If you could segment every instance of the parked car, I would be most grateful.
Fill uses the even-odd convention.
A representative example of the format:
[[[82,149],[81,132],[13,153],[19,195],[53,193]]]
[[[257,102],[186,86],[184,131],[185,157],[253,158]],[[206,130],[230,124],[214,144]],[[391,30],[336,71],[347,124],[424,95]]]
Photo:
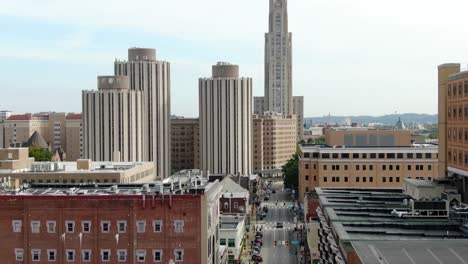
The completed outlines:
[[[260,244],[258,245],[263,246],[263,243],[261,239],[256,239],[255,242],[255,244]]]
[[[273,194],[277,192],[276,191],[274,188],[272,191]]]
[[[255,236],[256,239],[260,239],[264,236],[260,233],[257,233]]]
[[[268,201],[270,197],[269,196],[265,196],[264,199],[264,201]]]
[[[252,255],[252,260],[258,262],[263,262],[263,258],[259,255]]]
[[[281,222],[277,222],[276,227],[279,228],[283,228],[283,223]]]

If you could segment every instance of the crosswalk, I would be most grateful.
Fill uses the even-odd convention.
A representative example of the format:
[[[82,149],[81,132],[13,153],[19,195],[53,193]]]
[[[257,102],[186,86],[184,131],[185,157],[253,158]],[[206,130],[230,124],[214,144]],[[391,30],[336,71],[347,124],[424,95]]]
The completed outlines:
[[[283,227],[281,228],[277,228],[277,222],[263,222],[265,223],[260,223],[256,224],[256,228],[261,229],[264,231],[267,230],[287,230],[285,231],[293,230],[296,226],[296,224],[292,222],[283,222]]]

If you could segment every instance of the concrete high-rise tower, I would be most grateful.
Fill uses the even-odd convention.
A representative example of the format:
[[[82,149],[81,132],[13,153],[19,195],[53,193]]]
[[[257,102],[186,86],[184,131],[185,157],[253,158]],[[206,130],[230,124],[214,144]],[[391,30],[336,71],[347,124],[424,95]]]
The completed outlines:
[[[226,63],[219,63],[212,68],[212,78],[199,78],[199,99],[200,131],[200,158],[202,171],[216,174],[249,175],[252,173],[252,120],[253,115],[252,110],[252,78],[239,78],[239,66]]]
[[[142,91],[142,114],[141,118],[142,126],[142,157],[141,161],[155,161],[157,175],[162,178],[170,176],[170,144],[171,140],[170,119],[171,111],[170,102],[170,63],[156,60],[156,49],[133,48],[128,49],[128,61],[115,61],[114,68],[115,75],[129,76],[129,90]]]
[[[287,114],[293,113],[292,75],[292,35],[288,30],[287,0],[270,0],[269,21],[269,32],[265,34],[265,100],[264,102],[266,111]]]

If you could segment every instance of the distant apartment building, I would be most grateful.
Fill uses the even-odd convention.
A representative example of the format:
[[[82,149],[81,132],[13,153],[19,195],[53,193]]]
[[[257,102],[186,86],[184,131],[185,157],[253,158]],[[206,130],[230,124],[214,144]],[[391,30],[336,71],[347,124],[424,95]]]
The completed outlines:
[[[155,179],[155,172],[151,162],[94,162],[90,160],[78,160],[74,162],[33,162],[33,158],[28,158],[28,148],[10,148],[6,149],[0,149],[0,178],[5,178],[9,177],[18,180],[18,184],[28,183],[51,184],[69,184],[112,183],[142,183],[153,182]]]
[[[453,64],[442,64],[438,68],[439,104],[439,147],[440,175],[444,177],[449,177],[456,180],[459,191],[463,194],[463,202],[468,202],[468,111],[468,71],[460,71],[460,64]]]
[[[171,161],[172,171],[178,171],[186,169],[198,169],[200,165],[200,153],[199,149],[200,145],[199,134],[199,118],[173,118],[171,121]]]
[[[3,133],[3,138],[1,146],[5,147],[14,146],[21,146],[36,132],[40,134],[47,143],[51,151],[54,152],[57,150],[63,152],[66,160],[75,160],[81,157],[79,144],[81,139],[79,134],[74,135],[72,130],[67,129],[68,123],[71,118],[75,119],[77,123],[81,115],[70,113],[57,113],[52,112],[48,113],[30,114],[31,113],[23,114],[11,115],[4,121],[2,133]],[[71,156],[67,156],[69,151]],[[67,134],[68,131],[72,134]]]
[[[239,66],[226,63],[219,63],[212,67],[212,77],[199,79],[200,151],[200,169],[206,173],[240,175],[251,175],[252,169],[252,78],[239,78]]]
[[[293,109],[292,114],[288,114],[291,115],[295,115],[297,121],[296,124],[297,128],[296,129],[297,136],[296,134],[296,140],[297,142],[301,141],[304,137],[304,115],[303,108],[304,100],[303,96],[293,96]],[[273,112],[269,112],[265,106],[265,102],[264,97],[255,96],[254,99],[254,114],[259,115],[263,115],[266,113],[271,113]]]
[[[276,177],[282,175],[282,168],[296,151],[296,116],[290,115],[266,114],[268,115],[254,115],[253,120],[253,169],[255,174],[260,174],[264,177]]]
[[[75,161],[83,157],[83,122],[81,114],[68,114],[66,117],[65,124],[66,146],[67,146],[66,153],[66,161]]]
[[[408,147],[412,145],[411,130],[384,130],[364,128],[344,128],[340,129],[330,128],[325,130],[324,134],[327,145],[332,146],[361,147],[387,147],[398,146],[402,147],[404,146]]]
[[[219,217],[218,212],[219,204],[220,184],[216,182],[210,183],[194,178],[187,180],[175,179],[170,182],[157,182],[149,184],[94,184],[68,185],[66,189],[61,185],[33,185],[14,192],[7,189],[0,190],[0,221],[5,224],[0,226],[0,257],[4,263],[122,263],[173,263],[214,264],[219,263]]]
[[[1,110],[0,113],[0,121],[3,121],[7,119],[13,114],[12,111],[5,110]]]

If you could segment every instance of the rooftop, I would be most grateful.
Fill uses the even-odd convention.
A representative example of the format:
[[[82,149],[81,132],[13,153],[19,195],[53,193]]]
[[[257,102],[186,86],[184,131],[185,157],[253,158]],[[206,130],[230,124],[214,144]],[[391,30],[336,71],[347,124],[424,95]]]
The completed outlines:
[[[332,150],[340,151],[345,150],[352,151],[356,150],[363,151],[381,152],[396,151],[412,151],[416,150],[421,151],[427,150],[430,151],[434,151],[438,150],[438,146],[435,144],[413,144],[410,146],[368,146],[364,147],[356,146],[348,147],[350,146],[332,146],[324,144],[301,144],[300,148],[302,152],[312,152]]]
[[[30,169],[12,170],[0,170],[0,174],[6,174],[13,175],[19,173],[112,173],[125,171],[140,166],[149,165],[153,166],[153,162],[90,162],[91,165],[89,169],[78,169],[77,162],[34,162]]]

